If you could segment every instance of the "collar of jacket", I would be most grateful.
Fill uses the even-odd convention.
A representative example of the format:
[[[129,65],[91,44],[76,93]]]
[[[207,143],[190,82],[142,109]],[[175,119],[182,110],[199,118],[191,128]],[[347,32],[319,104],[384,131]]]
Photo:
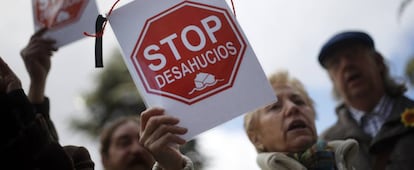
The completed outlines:
[[[391,115],[389,116],[384,124],[381,128],[380,130],[371,143],[370,152],[375,153],[376,153],[380,150],[386,146],[385,148],[392,146],[396,140],[393,139],[398,136],[403,135],[414,130],[414,128],[406,128],[401,121],[401,115],[407,107],[408,108],[414,107],[414,101],[411,100],[404,96],[400,96],[402,97],[395,98],[395,104],[393,107]]]

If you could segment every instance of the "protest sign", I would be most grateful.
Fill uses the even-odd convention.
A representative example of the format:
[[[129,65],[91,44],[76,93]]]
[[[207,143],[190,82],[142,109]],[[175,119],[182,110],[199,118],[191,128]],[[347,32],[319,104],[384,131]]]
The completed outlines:
[[[32,0],[33,15],[34,25],[36,31],[44,27],[48,27],[49,29],[45,36],[55,39],[57,42],[56,46],[60,47],[80,39],[84,37],[83,32],[95,32],[95,21],[98,14],[97,6],[95,0]]]
[[[276,97],[250,45],[225,1],[221,0],[196,0],[192,1],[172,0],[136,0],[113,11],[108,19],[122,49],[123,57],[128,67],[130,73],[140,93],[148,107],[157,106],[165,108],[166,113],[180,118],[180,126],[188,128],[189,132],[183,136],[187,140],[207,130],[249,111],[275,101]]]

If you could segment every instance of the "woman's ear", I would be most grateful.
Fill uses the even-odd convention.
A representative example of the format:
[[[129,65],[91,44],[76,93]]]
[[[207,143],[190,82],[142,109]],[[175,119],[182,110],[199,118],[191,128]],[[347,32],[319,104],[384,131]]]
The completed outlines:
[[[264,145],[261,143],[260,136],[257,132],[249,131],[248,134],[248,136],[250,140],[253,144],[258,152],[263,152],[264,150]]]

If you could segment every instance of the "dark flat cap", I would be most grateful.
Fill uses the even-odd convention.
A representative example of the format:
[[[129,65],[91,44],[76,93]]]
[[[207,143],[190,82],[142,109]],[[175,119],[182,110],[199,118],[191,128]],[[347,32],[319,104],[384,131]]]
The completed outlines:
[[[348,31],[346,32],[342,32],[335,35],[324,44],[319,54],[318,59],[320,64],[325,68],[324,62],[329,56],[328,54],[332,52],[334,48],[335,47],[340,44],[346,42],[357,42],[362,43],[366,45],[371,48],[374,48],[374,42],[373,40],[367,33],[358,31]]]

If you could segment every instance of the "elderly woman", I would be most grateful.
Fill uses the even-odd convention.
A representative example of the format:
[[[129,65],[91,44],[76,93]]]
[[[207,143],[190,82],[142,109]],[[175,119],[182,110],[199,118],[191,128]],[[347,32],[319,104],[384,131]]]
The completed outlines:
[[[279,72],[270,76],[269,80],[276,93],[278,100],[269,105],[246,114],[244,124],[246,132],[250,140],[258,152],[257,162],[261,169],[266,170],[297,170],[303,170],[308,169],[317,170],[342,170],[353,169],[350,165],[351,160],[358,150],[358,146],[355,140],[351,139],[344,141],[334,141],[327,143],[318,139],[315,124],[315,111],[313,102],[305,90],[301,82],[294,78],[290,78],[287,72]]]

